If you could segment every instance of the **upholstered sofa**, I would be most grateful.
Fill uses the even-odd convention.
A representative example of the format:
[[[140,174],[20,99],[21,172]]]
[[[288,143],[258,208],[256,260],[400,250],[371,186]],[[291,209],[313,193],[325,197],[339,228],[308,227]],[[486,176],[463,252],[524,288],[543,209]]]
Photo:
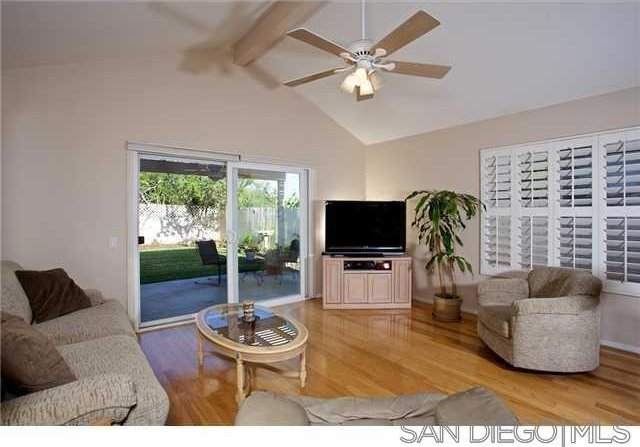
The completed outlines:
[[[278,395],[268,392],[253,392],[243,403],[235,420],[235,425],[272,426],[334,425],[347,426],[394,426],[403,425],[407,426],[444,425],[452,426],[463,425],[518,425],[518,420],[514,413],[491,391],[482,387],[475,387],[449,396],[438,393],[422,393],[391,397],[344,397],[329,399],[301,396],[291,396]]]
[[[165,423],[169,407],[168,397],[156,378],[141,349],[124,308],[118,301],[103,299],[99,291],[87,290],[92,306],[33,326],[55,343],[57,349],[79,380],[56,387],[17,397],[10,397],[1,401],[0,418],[3,425],[78,425],[96,423],[115,423],[127,425],[160,425]],[[22,268],[14,262],[2,261],[1,272],[2,294],[0,303],[2,311],[23,318],[27,323],[32,323],[32,312],[27,298],[14,272]]]
[[[491,349],[506,361],[516,367],[527,369],[554,372],[582,372],[594,370],[599,364],[600,319],[599,296],[602,288],[601,281],[587,271],[556,267],[535,267],[529,272],[510,272],[480,283],[478,287],[479,308],[477,326],[480,337]]]

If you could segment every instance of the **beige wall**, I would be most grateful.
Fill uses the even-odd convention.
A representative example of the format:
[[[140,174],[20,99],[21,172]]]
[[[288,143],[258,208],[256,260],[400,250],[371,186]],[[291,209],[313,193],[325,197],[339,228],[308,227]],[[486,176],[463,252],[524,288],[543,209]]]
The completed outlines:
[[[409,191],[417,189],[453,189],[478,195],[480,190],[479,167],[479,149],[554,138],[611,129],[640,125],[640,87],[604,95],[432,132],[367,147],[367,199],[396,199],[405,197]],[[640,349],[640,297],[607,294],[603,298],[602,339],[634,346]],[[425,252],[414,244],[415,234],[409,233],[410,247],[415,260],[414,273],[415,295],[425,298],[432,296],[433,280],[424,271]],[[480,248],[478,220],[476,218],[464,233],[464,245],[462,252],[473,265],[475,272],[479,270]],[[466,308],[472,310],[476,308],[475,283],[481,277],[464,277],[462,290]]]
[[[180,61],[171,55],[145,60],[116,59],[82,64],[47,65],[10,70],[3,73],[2,166],[2,214],[3,258],[15,260],[27,267],[39,269],[62,266],[83,286],[100,288],[108,296],[126,301],[126,197],[125,140],[171,144],[215,151],[232,152],[306,162],[317,170],[317,198],[364,199],[364,149],[361,143],[300,96],[285,88],[270,89],[239,68],[226,73],[216,71],[195,75],[177,70]],[[109,239],[112,235],[118,238],[117,248],[109,248]]]

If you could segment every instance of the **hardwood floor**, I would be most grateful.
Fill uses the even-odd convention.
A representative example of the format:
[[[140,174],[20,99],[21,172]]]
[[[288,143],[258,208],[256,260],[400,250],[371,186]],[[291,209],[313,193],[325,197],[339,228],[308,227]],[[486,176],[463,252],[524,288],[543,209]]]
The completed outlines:
[[[589,374],[546,374],[517,370],[509,366],[487,348],[477,336],[474,315],[466,315],[463,323],[442,323],[431,320],[431,305],[415,301],[412,310],[322,310],[320,299],[305,302],[279,307],[279,311],[304,323],[310,331],[307,359],[308,376],[306,389],[300,390],[297,380],[284,378],[272,372],[258,369],[252,389],[266,389],[277,393],[302,394],[323,397],[334,397],[346,395],[384,396],[425,391],[456,392],[478,384],[487,387],[501,396],[522,422],[533,424],[558,423],[640,424],[640,356],[607,348],[601,350],[601,366]],[[171,400],[168,424],[232,424],[238,408],[234,398],[236,374],[234,361],[206,353],[204,367],[198,367],[195,326],[191,324],[143,333],[140,338],[143,349]]]

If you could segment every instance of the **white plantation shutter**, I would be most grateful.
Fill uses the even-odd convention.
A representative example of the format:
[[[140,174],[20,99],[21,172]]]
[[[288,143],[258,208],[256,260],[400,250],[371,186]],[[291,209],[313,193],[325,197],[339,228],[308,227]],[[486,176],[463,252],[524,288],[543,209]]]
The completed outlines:
[[[482,257],[481,272],[490,275],[517,268],[528,269],[537,265],[551,265],[588,270],[605,281],[605,290],[612,292],[640,295],[640,127],[629,129],[535,143],[507,148],[481,150],[481,199],[487,207],[482,216]]]
[[[512,253],[513,239],[512,235],[513,223],[511,212],[513,190],[512,186],[513,172],[513,156],[507,149],[497,151],[484,151],[481,160],[482,189],[481,198],[486,206],[486,211],[482,213],[483,226],[481,235],[482,245],[482,265],[481,270],[494,273],[510,268],[512,263]]]
[[[547,207],[549,203],[549,156],[547,150],[522,150],[519,157],[519,183],[520,205],[525,208],[538,207]]]
[[[559,165],[560,207],[592,207],[593,162],[592,164],[593,143],[582,141],[578,143],[578,147],[564,147],[559,150]]]
[[[528,269],[535,265],[547,265],[549,261],[549,226],[551,222],[549,218],[550,210],[550,164],[551,160],[548,146],[539,145],[537,146],[526,146],[518,149],[518,168],[517,175],[519,200],[514,212],[519,217],[518,233],[519,260],[516,266],[521,268]]]
[[[563,267],[592,270],[593,242],[594,233],[592,230],[592,217],[587,216],[583,217],[559,217],[559,265]]]
[[[498,216],[487,216],[485,223],[485,242],[484,249],[486,263],[493,268],[500,269],[511,267],[511,216],[504,215]]]
[[[520,227],[521,231],[520,240],[520,267],[524,269],[528,269],[535,265],[548,265],[549,261],[549,252],[548,248],[549,242],[549,216],[525,216],[520,218],[521,223]]]
[[[640,129],[606,134],[600,138],[600,151],[602,163],[602,177],[604,182],[602,204],[605,216],[602,234],[604,245],[602,267],[608,290],[624,293],[635,293],[639,292],[640,276]]]
[[[597,233],[593,231],[594,175],[594,147],[596,147],[596,139],[592,137],[586,137],[561,141],[556,144],[558,184],[557,206],[555,211],[556,221],[557,246],[555,251],[556,255],[556,264],[563,267],[582,269],[593,271],[594,267],[594,255],[597,251],[592,248],[598,245]]]
[[[483,178],[484,182],[484,195],[487,206],[493,208],[509,208],[511,205],[511,154],[505,154],[503,155],[489,155],[483,160],[484,174]]]
[[[621,140],[609,143],[604,145],[606,157],[606,180],[607,184],[606,191],[607,206],[621,207],[626,206],[636,206],[640,205],[640,138],[627,141]]]

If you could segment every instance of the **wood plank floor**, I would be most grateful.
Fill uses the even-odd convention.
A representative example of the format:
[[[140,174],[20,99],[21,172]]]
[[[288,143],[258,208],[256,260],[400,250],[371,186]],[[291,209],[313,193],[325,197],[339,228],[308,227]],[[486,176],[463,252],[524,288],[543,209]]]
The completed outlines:
[[[501,396],[522,421],[533,424],[556,423],[571,424],[575,423],[640,424],[640,356],[607,348],[601,350],[601,366],[589,374],[544,374],[513,369],[490,351],[477,336],[475,316],[466,314],[463,323],[442,323],[431,320],[431,305],[415,302],[411,310],[322,310],[320,300],[310,300],[305,302],[279,307],[279,311],[304,323],[310,331],[307,359],[308,377],[306,389],[300,390],[297,380],[284,378],[272,372],[258,369],[252,388],[282,393],[330,397],[347,395],[385,396],[426,391],[453,393],[478,384],[489,388]],[[197,364],[195,326],[190,324],[147,332],[139,335],[142,347],[171,401],[168,424],[231,424],[238,409],[234,399],[235,387],[235,361],[206,354],[203,368]]]

